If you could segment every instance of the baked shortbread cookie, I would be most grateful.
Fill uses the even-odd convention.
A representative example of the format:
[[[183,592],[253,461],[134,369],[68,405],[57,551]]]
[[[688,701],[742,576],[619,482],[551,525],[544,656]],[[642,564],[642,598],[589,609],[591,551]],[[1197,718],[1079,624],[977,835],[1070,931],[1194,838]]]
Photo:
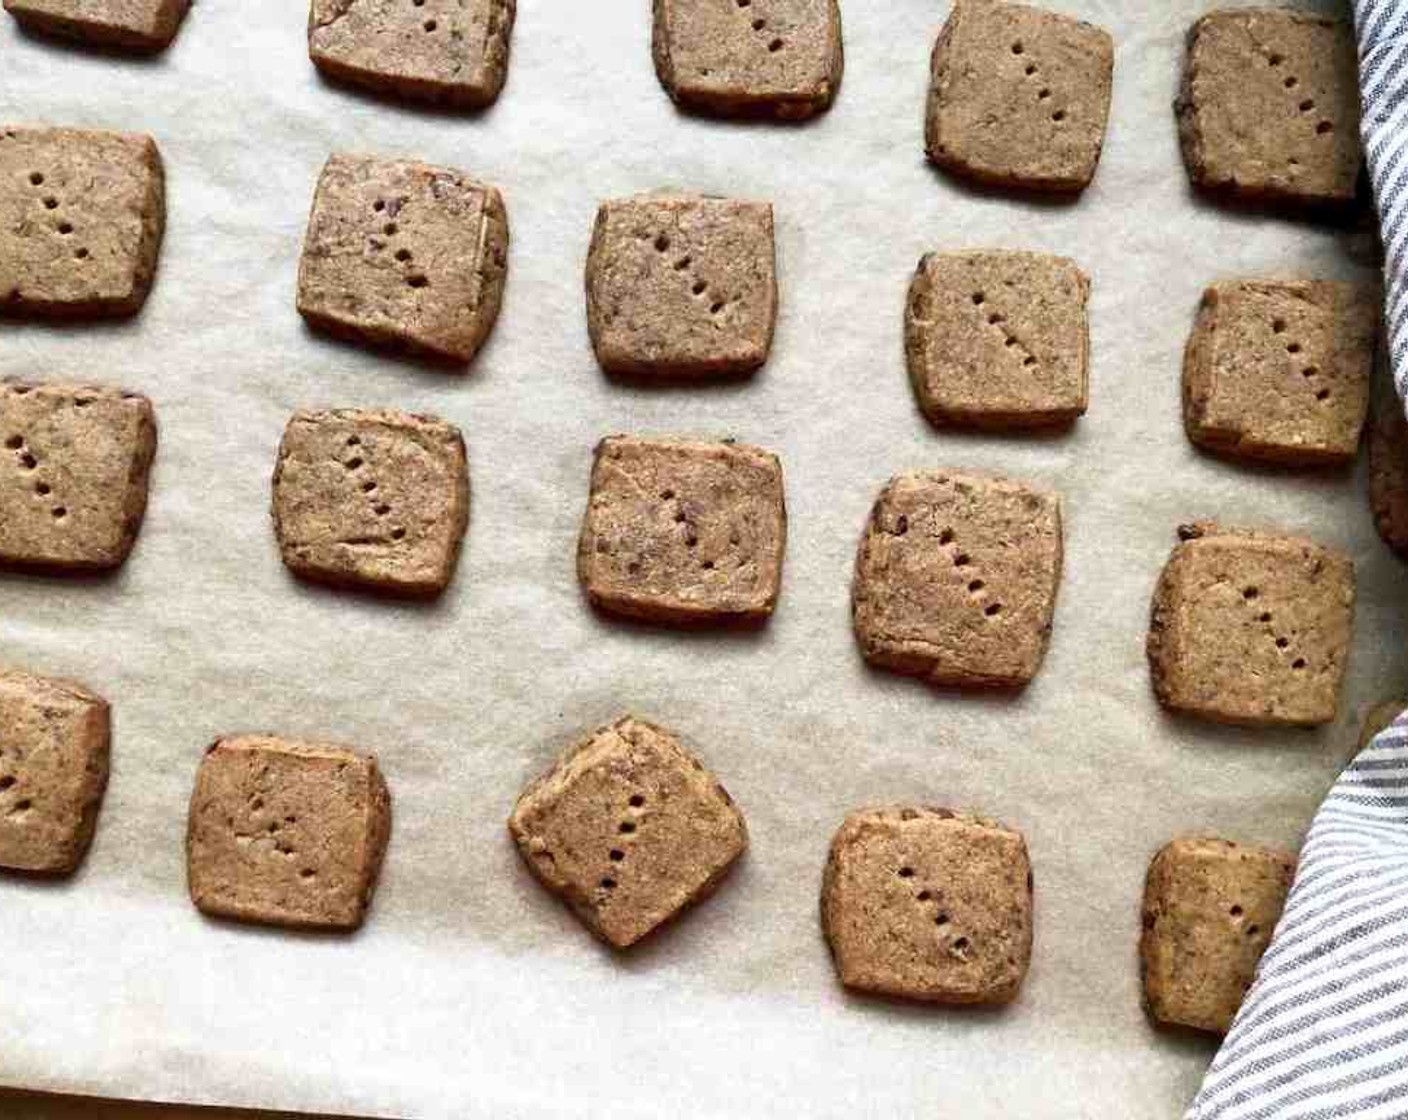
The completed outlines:
[[[1408,425],[1405,421],[1402,402],[1394,392],[1389,392],[1379,407],[1371,430],[1369,446],[1369,494],[1371,510],[1380,536],[1396,553],[1408,560]]]
[[[190,0],[4,0],[4,7],[26,30],[101,46],[143,52],[154,52],[166,48],[175,36],[190,5]]]

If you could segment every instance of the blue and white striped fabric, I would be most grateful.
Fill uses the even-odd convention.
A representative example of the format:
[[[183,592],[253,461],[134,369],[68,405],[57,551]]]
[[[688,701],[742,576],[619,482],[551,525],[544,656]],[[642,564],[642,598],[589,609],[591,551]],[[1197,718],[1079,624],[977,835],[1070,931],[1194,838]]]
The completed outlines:
[[[1285,911],[1247,997],[1188,1114],[1188,1120],[1405,1120],[1408,1116],[1408,717],[1407,713],[1372,742],[1340,776],[1311,824]],[[1386,320],[1391,365],[1400,394],[1408,398],[1408,0],[1355,0],[1363,107],[1363,138],[1381,222],[1386,256]]]

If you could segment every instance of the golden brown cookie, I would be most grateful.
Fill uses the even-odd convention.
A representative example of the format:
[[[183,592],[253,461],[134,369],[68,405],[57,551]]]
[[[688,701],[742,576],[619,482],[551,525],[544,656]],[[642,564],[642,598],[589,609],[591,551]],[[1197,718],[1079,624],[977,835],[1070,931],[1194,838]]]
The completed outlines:
[[[1318,725],[1335,719],[1351,636],[1355,596],[1354,567],[1349,555],[1302,538],[1204,525],[1185,526],[1155,590],[1147,649],[1156,695],[1166,708],[1220,722],[1253,725]]]
[[[1296,857],[1288,852],[1244,846],[1211,837],[1174,840],[1157,853],[1148,870],[1142,910],[1141,962],[1147,1009],[1157,1022],[1219,1033],[1229,1029],[1280,917],[1295,871]]]
[[[4,0],[4,8],[28,31],[110,47],[143,52],[159,51],[167,46],[175,36],[190,5],[190,0]]]
[[[933,808],[881,808],[858,811],[848,816],[832,841],[823,881],[821,907],[823,927],[839,977],[848,988],[891,996],[953,1004],[1001,1004],[1014,999],[1028,971],[1033,937],[1033,891],[1030,861],[1022,834],[985,819]]]
[[[1085,412],[1088,398],[1089,335],[1086,307],[1090,281],[1071,260],[1037,253],[991,250],[927,254],[920,262],[910,287],[905,319],[906,356],[910,378],[922,411],[935,424],[1005,428],[1031,427],[1069,423]]]
[[[1020,687],[1031,680],[1042,662],[1049,637],[1062,564],[1061,502],[1056,494],[1007,479],[952,471],[930,471],[899,475],[887,484],[874,506],[859,548],[852,594],[854,628],[865,658],[876,665],[924,677],[934,684],[961,687]]]
[[[1369,441],[1370,505],[1380,537],[1399,555],[1408,558],[1408,425],[1405,421],[1402,401],[1391,392],[1378,408]]]
[[[517,0],[311,0],[308,34],[310,58],[325,76],[355,86],[408,99],[467,108],[486,106],[498,97],[506,77]]]
[[[982,0],[957,0],[933,50],[926,124],[926,149],[930,160],[946,169],[982,182],[1049,191],[1081,191],[1092,181],[1102,148],[1110,102],[1113,67],[1113,41],[1104,29],[1039,7]]]
[[[507,264],[508,226],[503,201],[497,189],[474,181],[458,171],[416,163],[353,155],[333,155],[322,170],[313,204],[299,272],[298,309],[311,326],[376,346],[409,351],[460,363],[469,361],[486,338],[498,314]]]
[[[110,711],[107,702],[74,682],[15,671],[0,671],[0,867],[35,873],[68,874],[78,866],[90,845],[108,777],[110,742]]]
[[[681,625],[763,621],[772,614],[778,597],[786,538],[786,518],[781,465],[776,455],[740,444],[613,436],[598,444],[578,553],[579,577],[591,603],[603,611],[653,622]]]
[[[654,0],[653,56],[658,77],[673,100],[684,109],[722,116],[768,116],[785,119],[804,119],[829,108],[842,77],[844,66],[840,9],[836,0]]]
[[[1376,286],[1329,281],[1245,280],[1217,283],[1207,289],[1183,358],[1184,427],[1191,441],[1224,455],[1296,465],[1315,465],[1350,461],[1357,455],[1369,399],[1379,317],[1379,291]]]
[[[1211,192],[1299,203],[1342,206],[1354,201],[1363,158],[1359,140],[1359,95],[1354,37],[1349,25],[1309,12],[1284,8],[1210,12],[1197,21],[1190,31],[1182,92],[1175,105],[1185,163],[1194,185]]]
[[[157,435],[152,403],[140,394],[93,386],[0,382],[0,564],[55,569],[110,569],[120,566],[130,553],[143,520],[147,502],[149,470],[155,454]]]
[[[642,196],[602,203],[597,216],[585,271],[589,333],[599,363],[608,373],[661,380],[744,375],[763,365],[770,349],[778,306],[771,204],[692,196]]]
[[[748,844],[745,822],[723,786],[669,732],[632,716],[600,729],[571,750],[521,794],[509,820],[509,829],[527,865],[548,890],[561,897],[596,935],[615,948],[627,948],[713,891]]]
[[[165,224],[164,169],[156,146],[149,136],[58,128],[0,127],[0,315],[98,317],[130,315],[140,309],[151,287]]]
[[[374,891],[391,827],[390,796],[375,759],[335,746],[257,734],[218,739],[204,754],[191,800],[187,840],[189,893],[194,904],[204,913],[236,920],[291,927],[351,930],[361,925]]]

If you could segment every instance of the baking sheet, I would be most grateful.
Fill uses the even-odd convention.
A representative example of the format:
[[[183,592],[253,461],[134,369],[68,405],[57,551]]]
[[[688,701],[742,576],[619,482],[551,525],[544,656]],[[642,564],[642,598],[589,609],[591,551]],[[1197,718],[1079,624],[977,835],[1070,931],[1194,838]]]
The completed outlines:
[[[1375,538],[1358,471],[1311,475],[1232,468],[1194,452],[1179,426],[1178,362],[1202,286],[1216,277],[1292,273],[1363,278],[1375,265],[1373,236],[1214,208],[1190,196],[1169,111],[1194,0],[1066,0],[1066,9],[1111,28],[1118,47],[1112,120],[1097,181],[1077,204],[1023,200],[964,188],[925,165],[920,131],[929,50],[947,6],[918,0],[847,0],[847,75],[833,111],[803,128],[711,123],[678,115],[655,82],[646,2],[523,2],[504,97],[479,118],[411,111],[325,86],[306,60],[301,2],[202,0],[169,53],[146,63],[45,46],[0,20],[2,118],[151,131],[167,160],[170,224],[154,295],[135,322],[102,326],[0,325],[0,376],[103,378],[150,394],[162,425],[148,521],[130,563],[110,581],[0,577],[0,660],[86,680],[114,702],[113,774],[93,851],[78,876],[59,885],[0,878],[0,1083],[82,1092],[388,1115],[542,1117],[634,1113],[729,1117],[961,1114],[969,1118],[1175,1116],[1193,1094],[1213,1043],[1154,1032],[1139,1009],[1137,908],[1147,857],[1176,832],[1205,829],[1253,842],[1293,845],[1352,745],[1361,712],[1408,684],[1406,570]],[[852,641],[847,607],[854,548],[873,496],[893,472],[929,466],[983,467],[1058,487],[1067,501],[1067,563],[1050,654],[1037,682],[1018,698],[966,697],[865,668]],[[1034,966],[1018,1004],[1002,1012],[966,1012],[851,998],[837,987],[818,927],[816,899],[827,841],[848,808],[898,800],[978,808],[1025,831],[1037,874]],[[1150,592],[1180,522],[1209,517],[1307,532],[1352,551],[1361,577],[1358,624],[1341,721],[1320,733],[1232,731],[1163,717],[1151,696],[1142,646]],[[715,898],[628,957],[604,951],[522,869],[502,823],[519,788],[582,732],[629,709],[675,728],[722,777],[749,817],[753,850]],[[329,152],[352,149],[456,165],[505,188],[513,236],[506,302],[490,343],[465,374],[428,369],[307,334],[293,308],[296,263],[315,177]],[[598,620],[575,583],[574,549],[594,441],[615,431],[732,436],[776,450],[784,461],[792,531],[778,616],[758,634],[688,634]],[[379,753],[395,797],[395,832],[368,926],[354,938],[302,936],[208,922],[185,899],[185,807],[201,749],[217,735],[246,728],[341,740]],[[750,383],[656,392],[612,384],[595,368],[585,331],[581,271],[597,201],[663,186],[774,200],[782,300],[773,358]],[[275,447],[293,408],[382,405],[437,413],[463,426],[470,452],[474,511],[457,582],[432,607],[380,602],[300,586],[281,569],[266,509]],[[903,370],[900,317],[909,276],[922,251],[989,244],[1073,254],[1092,276],[1092,409],[1069,435],[1019,438],[934,432],[916,412]]]

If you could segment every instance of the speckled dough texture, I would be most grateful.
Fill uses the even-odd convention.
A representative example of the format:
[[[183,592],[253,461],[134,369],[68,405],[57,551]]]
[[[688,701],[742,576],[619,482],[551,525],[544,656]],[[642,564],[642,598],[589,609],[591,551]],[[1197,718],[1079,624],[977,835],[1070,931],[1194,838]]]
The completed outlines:
[[[1113,70],[1113,42],[1103,29],[1042,8],[983,0],[957,0],[933,50],[926,124],[926,151],[934,163],[982,182],[1041,190],[1081,191],[1093,180],[1103,143],[1110,102]]]
[[[139,531],[147,504],[149,471],[156,451],[157,431],[151,402],[139,394],[97,386],[0,382],[0,565],[99,570],[118,567],[127,559]]]
[[[654,195],[602,203],[595,222],[586,268],[586,293],[589,331],[598,362],[609,373],[644,379],[670,379],[741,376],[763,365],[771,346],[778,303],[772,209],[770,204],[717,198]]]
[[[745,821],[722,785],[668,731],[633,717],[626,717],[593,733],[524,791],[509,818],[509,829],[527,865],[548,890],[561,897],[596,935],[616,949],[627,948],[713,891],[748,844]]]
[[[190,0],[4,0],[4,7],[27,29],[39,33],[91,43],[142,52],[158,51],[166,47],[175,36],[190,5]]]
[[[1203,524],[1181,528],[1182,539],[1164,569],[1155,591],[1147,649],[1156,695],[1167,708],[1220,722],[1251,725],[1319,725],[1335,719],[1351,637],[1355,597],[1354,564],[1348,555],[1303,538]]]
[[[296,412],[285,430],[273,478],[273,520],[284,563],[301,577],[336,585],[364,587],[397,594],[427,596],[442,592],[453,576],[469,514],[469,480],[464,442],[458,428],[434,417],[378,410]]]
[[[1175,105],[1185,163],[1194,184],[1208,191],[1288,202],[1340,206],[1354,201],[1363,158],[1359,141],[1359,94],[1354,40],[1349,26],[1316,14],[1286,9],[1217,11],[1200,18],[1190,30],[1182,91]]]
[[[1159,1022],[1223,1034],[1230,1027],[1281,915],[1297,861],[1292,853],[1240,845],[1217,838],[1176,839],[1160,850],[1149,867],[1142,909],[1141,964],[1146,1002],[1150,1015]]]
[[[349,931],[361,925],[374,891],[391,827],[390,796],[375,759],[335,746],[255,734],[220,739],[205,752],[190,804],[187,844],[189,893],[194,904],[204,913],[236,920],[290,927]]]
[[[654,622],[684,625],[761,622],[771,615],[779,595],[786,538],[786,517],[781,464],[773,453],[740,444],[612,436],[598,444],[578,552],[579,577],[591,603],[601,610]]]
[[[1378,409],[1371,431],[1369,445],[1369,495],[1371,508],[1379,534],[1386,544],[1401,556],[1408,560],[1408,426],[1405,422],[1402,402],[1391,392]]]
[[[833,839],[824,874],[821,903],[822,924],[840,980],[849,988],[890,996],[954,1004],[1003,1004],[1015,998],[1028,971],[1033,937],[1032,873],[1024,839],[1018,832],[981,818],[933,808],[880,808],[850,814]]]
[[[310,58],[326,77],[377,92],[457,107],[476,108],[492,103],[501,92],[507,73],[510,40],[517,0],[331,0],[311,0],[308,34]]]
[[[498,314],[506,270],[509,235],[505,208],[499,190],[473,181],[457,170],[357,155],[333,155],[322,171],[314,199],[299,272],[297,308],[310,325],[334,334],[388,349],[400,349],[458,363],[469,362],[486,338]]]
[[[672,99],[684,109],[722,116],[769,116],[784,119],[803,119],[829,108],[840,83],[844,65],[841,16],[836,0],[675,0],[654,0],[653,56],[657,75]]]
[[[145,301],[153,280],[165,222],[164,171],[157,147],[149,136],[59,128],[0,127],[0,315],[78,317],[122,316],[135,313]]]
[[[1183,369],[1184,426],[1191,441],[1223,455],[1297,465],[1343,463],[1356,457],[1368,407],[1379,317],[1379,290],[1373,286],[1330,281],[1243,280],[1217,283],[1207,289],[1186,348]]]
[[[1042,662],[1049,637],[1062,564],[1061,506],[1057,494],[1003,478],[959,472],[934,471],[899,475],[887,484],[874,506],[860,544],[852,593],[853,625],[864,657],[876,665],[924,677],[934,684],[959,687],[1020,687],[1031,680]]]
[[[927,254],[920,262],[910,287],[905,319],[906,352],[909,375],[921,410],[936,425],[1012,428],[1065,424],[1076,420],[1087,408],[1089,344],[1087,310],[1089,279],[1073,262],[1064,258],[1028,252],[993,250]]]
[[[78,866],[90,845],[108,777],[110,742],[110,711],[107,702],[73,681],[35,676],[21,671],[0,671],[0,867],[33,873],[68,874]]]

